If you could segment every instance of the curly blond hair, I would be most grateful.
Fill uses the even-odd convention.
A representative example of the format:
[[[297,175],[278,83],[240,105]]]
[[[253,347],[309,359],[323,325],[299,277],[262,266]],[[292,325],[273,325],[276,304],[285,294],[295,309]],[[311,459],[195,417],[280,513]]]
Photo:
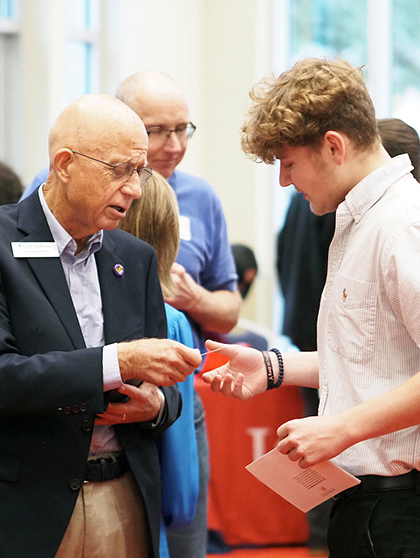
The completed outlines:
[[[130,233],[151,245],[155,249],[157,257],[159,278],[164,296],[172,296],[174,291],[174,286],[171,276],[171,268],[177,256],[180,241],[179,218],[179,209],[175,193],[165,178],[153,170],[153,174],[147,183],[140,199],[134,200],[126,215],[120,222],[118,228]]]
[[[242,130],[242,150],[256,160],[261,160],[269,164],[274,163],[278,151],[285,146],[307,146],[317,148],[327,131],[332,130],[344,133],[352,140],[357,148],[370,148],[377,144],[379,139],[373,103],[368,92],[361,69],[354,66],[343,60],[332,60],[309,58],[298,62],[289,70],[281,74],[277,79],[273,76],[263,79],[251,90],[250,95],[253,102]]]

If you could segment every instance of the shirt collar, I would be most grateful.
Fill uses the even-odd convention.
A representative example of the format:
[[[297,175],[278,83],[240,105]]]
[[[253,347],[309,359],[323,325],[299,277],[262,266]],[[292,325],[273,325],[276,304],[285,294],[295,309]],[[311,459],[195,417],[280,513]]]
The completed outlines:
[[[337,212],[348,211],[357,223],[381,197],[388,188],[395,182],[413,169],[411,162],[407,153],[393,158],[387,163],[383,165],[367,176],[354,187],[347,195],[345,199],[337,208]]]
[[[74,254],[76,251],[77,246],[76,242],[61,225],[52,213],[48,206],[43,193],[43,185],[38,190],[40,202],[52,235],[58,249],[60,256],[67,248]],[[82,252],[86,253],[86,251],[91,255],[101,248],[103,239],[103,230],[100,230],[89,237],[85,247]]]

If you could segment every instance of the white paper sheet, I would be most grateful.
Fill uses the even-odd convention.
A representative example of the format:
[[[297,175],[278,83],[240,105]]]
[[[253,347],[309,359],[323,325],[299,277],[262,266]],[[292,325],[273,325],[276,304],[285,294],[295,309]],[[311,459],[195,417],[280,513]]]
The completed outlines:
[[[306,512],[344,490],[360,483],[360,480],[328,461],[303,470],[296,462],[291,461],[288,456],[280,453],[277,449],[273,449],[250,464],[245,468],[258,479],[285,499],[304,512]]]

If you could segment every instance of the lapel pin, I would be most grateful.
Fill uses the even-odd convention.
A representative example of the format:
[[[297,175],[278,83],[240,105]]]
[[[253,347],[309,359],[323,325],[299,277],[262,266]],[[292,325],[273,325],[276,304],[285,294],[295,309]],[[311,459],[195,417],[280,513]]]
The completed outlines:
[[[115,275],[120,277],[123,276],[125,271],[123,265],[118,263],[114,265],[113,270],[115,274]]]

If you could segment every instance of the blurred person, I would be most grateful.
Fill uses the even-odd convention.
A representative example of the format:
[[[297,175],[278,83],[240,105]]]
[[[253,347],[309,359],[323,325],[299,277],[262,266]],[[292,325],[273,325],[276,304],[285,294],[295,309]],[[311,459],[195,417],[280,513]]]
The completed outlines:
[[[17,203],[23,191],[23,186],[21,181],[19,177],[10,166],[0,161],[0,205],[10,204],[13,203]]]
[[[197,502],[199,485],[197,445],[194,426],[193,379],[192,374],[178,385],[182,398],[182,411],[178,420],[158,438],[162,473],[163,520],[160,544],[160,558],[169,557],[166,534],[166,528],[179,528],[189,524],[194,518]],[[164,296],[170,296],[174,289],[171,273],[171,267],[176,258],[179,246],[179,212],[175,193],[165,179],[155,171],[148,182],[141,198],[134,200],[126,215],[119,223],[119,228],[145,241],[155,249],[157,256],[159,278]],[[165,308],[168,324],[168,337],[193,348],[192,330],[184,314],[165,303]]]
[[[154,250],[124,231],[114,230],[152,173],[147,166],[147,133],[139,117],[120,101],[105,95],[86,95],[68,106],[58,117],[49,134],[49,152],[52,170],[44,186],[19,204],[1,206],[0,297],[0,368],[3,381],[0,398],[0,502],[0,555],[4,558],[47,558],[107,556],[157,558],[159,554],[159,537],[161,510],[161,484],[155,436],[173,423],[180,413],[181,399],[175,383],[184,380],[202,361],[197,351],[166,338],[166,321]],[[128,401],[108,406],[111,391],[119,391]],[[145,382],[145,387],[126,384]]]
[[[120,84],[116,96],[136,112],[144,122],[149,137],[148,164],[167,179],[176,194],[180,211],[180,221],[181,239],[177,261],[172,270],[173,279],[176,286],[176,294],[170,300],[171,305],[187,313],[191,321],[197,345],[202,346],[201,328],[211,331],[226,333],[236,325],[240,307],[240,296],[237,290],[237,280],[234,261],[228,241],[227,228],[220,201],[212,187],[203,179],[182,172],[177,169],[185,154],[189,140],[197,128],[189,121],[188,108],[184,95],[174,80],[158,71],[147,71],[133,74]]]
[[[236,324],[239,316],[241,300],[237,287],[237,277],[227,233],[227,227],[220,200],[211,185],[201,178],[179,171],[177,167],[183,159],[188,143],[197,128],[189,119],[188,108],[184,94],[174,80],[161,72],[150,70],[131,75],[119,85],[116,96],[138,114],[144,123],[149,137],[148,164],[168,181],[176,195],[180,212],[180,245],[176,261],[173,265],[171,273],[175,287],[174,294],[165,298],[166,302],[187,315],[193,332],[195,347],[199,348],[201,353],[205,352],[203,330],[227,334]],[[208,444],[202,403],[195,389],[195,419],[200,471],[200,491],[195,518],[189,527],[168,531],[168,542],[172,558],[205,558],[207,545],[207,497],[209,474]]]
[[[238,289],[241,295],[242,299],[245,299],[252,284],[258,272],[258,267],[254,252],[250,247],[242,244],[234,244],[231,247],[236,269],[238,276]]]
[[[268,163],[280,160],[280,184],[284,187],[292,185],[309,201],[311,209],[317,216],[336,211],[336,228],[329,252],[327,277],[319,311],[317,333],[317,351],[286,353],[271,351],[265,356],[254,349],[206,341],[209,350],[217,348],[230,359],[229,364],[202,375],[215,391],[244,400],[281,384],[320,388],[319,415],[290,421],[278,427],[278,450],[304,469],[329,459],[361,480],[360,484],[336,496],[331,513],[328,534],[329,558],[420,556],[420,457],[415,448],[420,444],[420,321],[417,316],[420,305],[420,273],[418,267],[420,239],[420,189],[412,174],[413,167],[407,154],[391,158],[381,143],[373,104],[365,84],[361,70],[342,60],[305,59],[276,79],[268,77],[251,91],[253,103],[243,129],[242,144],[245,152]]]
[[[382,143],[384,147],[391,157],[394,157],[402,154],[407,153],[413,166],[412,173],[418,182],[420,178],[420,139],[417,131],[403,120],[396,118],[384,118],[377,120],[378,128]]]
[[[45,183],[48,177],[50,170],[51,169],[47,166],[41,169],[35,176],[29,184],[24,190],[21,196],[19,201],[21,201],[30,195],[34,190],[38,188]]]

